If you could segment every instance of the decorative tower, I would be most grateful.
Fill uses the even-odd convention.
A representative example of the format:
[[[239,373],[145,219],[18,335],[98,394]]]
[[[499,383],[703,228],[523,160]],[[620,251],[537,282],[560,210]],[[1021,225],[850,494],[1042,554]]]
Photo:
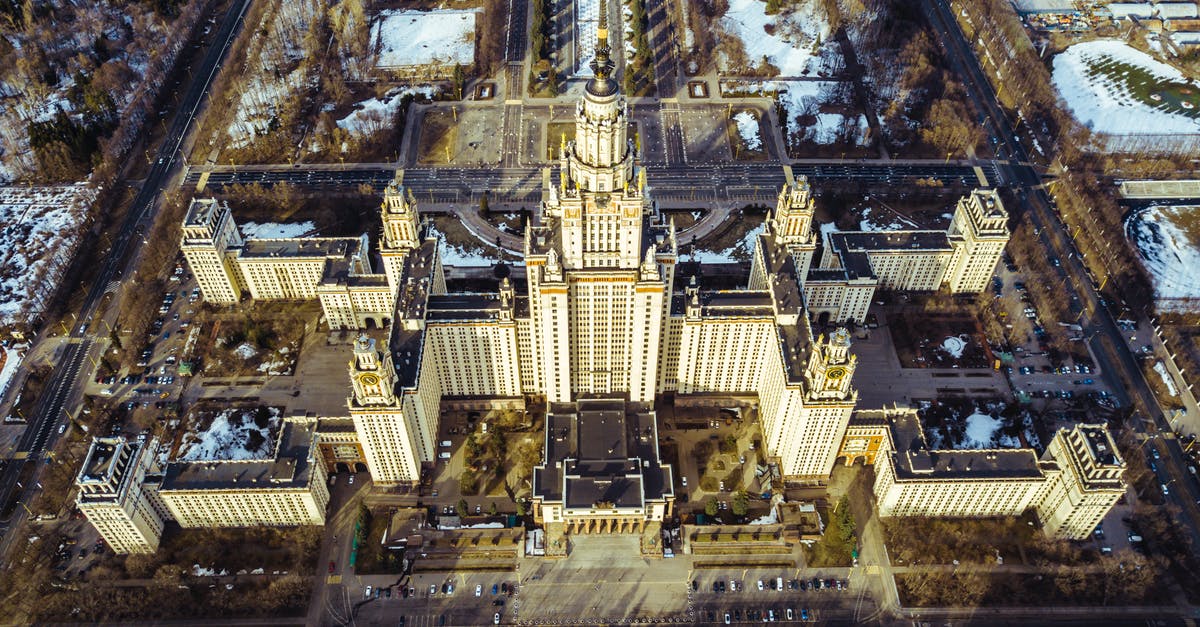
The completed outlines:
[[[205,301],[220,304],[233,304],[239,301],[242,291],[241,281],[234,260],[244,243],[227,203],[213,199],[194,199],[190,205],[182,226],[181,249],[195,277]]]
[[[817,246],[816,236],[812,229],[814,205],[810,186],[805,176],[801,176],[796,180],[783,186],[778,196],[777,205],[770,224],[771,231],[776,235],[778,241],[795,260],[797,280],[803,286]]]
[[[419,246],[420,240],[419,215],[415,199],[410,190],[401,184],[403,172],[397,172],[395,179],[385,189],[383,202],[381,206],[381,218],[383,229],[380,252],[384,265],[384,270],[393,294],[397,291],[403,268],[404,259],[410,251]]]
[[[623,189],[633,181],[634,149],[627,136],[629,123],[626,100],[620,95],[618,82],[613,75],[614,64],[610,57],[607,22],[607,1],[600,0],[600,13],[595,56],[591,64],[593,75],[587,84],[584,98],[576,106],[576,137],[562,149],[560,187],[563,192],[573,191],[577,188],[586,191],[609,192]]]
[[[353,391],[352,403],[361,406],[390,406],[396,404],[395,387],[396,377],[390,354],[377,350],[375,340],[363,335],[355,340],[353,358],[349,365]]]
[[[959,200],[948,233],[954,252],[944,279],[953,293],[976,293],[986,289],[1010,236],[1007,223],[1008,215],[995,189],[980,189]]]
[[[849,332],[843,327],[838,329],[826,340],[822,335],[815,343],[805,373],[805,378],[808,385],[806,400],[821,401],[843,401],[854,396],[850,384],[856,365],[856,356],[849,354],[850,340]]]
[[[670,305],[670,291],[677,251],[673,223],[664,222],[650,198],[645,172],[634,164],[635,152],[628,136],[628,110],[615,76],[609,49],[606,0],[601,0],[599,29],[592,76],[576,109],[576,138],[562,145],[557,184],[547,172],[541,224],[526,229],[526,260],[533,333],[533,351],[549,402],[569,402],[582,395],[628,394],[632,402],[652,402],[657,388],[661,333]]]

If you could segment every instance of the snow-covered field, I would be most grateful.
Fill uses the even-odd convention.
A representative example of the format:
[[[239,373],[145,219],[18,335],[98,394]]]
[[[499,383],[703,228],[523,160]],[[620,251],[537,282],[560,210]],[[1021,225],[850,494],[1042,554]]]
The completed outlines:
[[[741,111],[732,118],[736,124],[739,134],[747,149],[756,151],[761,150],[762,146],[758,121],[754,114],[748,111]]]
[[[788,142],[810,142],[820,145],[829,145],[851,136],[857,145],[866,145],[869,132],[868,120],[860,113],[850,120],[841,113],[821,111],[823,104],[845,104],[848,100],[848,83],[837,81],[807,81],[771,81],[770,87],[777,89],[777,98],[785,110]],[[801,123],[808,120],[811,115],[812,123]]]
[[[395,88],[391,90],[382,98],[372,98],[356,103],[352,112],[345,117],[337,121],[337,126],[356,134],[363,134],[367,135],[393,127],[394,118],[401,104],[404,95],[422,95],[430,99],[439,91],[439,87],[424,85],[415,87]]]
[[[781,76],[790,77],[802,76],[813,58],[819,59],[817,43],[829,39],[830,29],[828,22],[819,4],[814,0],[803,1],[775,15],[766,15],[766,4],[759,0],[730,0],[728,9],[720,21],[721,27],[742,41],[749,63],[757,64],[764,56],[779,69]]]
[[[79,243],[78,229],[97,192],[83,183],[78,184],[47,187],[0,187],[0,326],[32,322],[41,311],[45,301],[56,288]]]
[[[14,375],[23,358],[23,351],[19,351],[17,348],[4,348],[5,357],[4,363],[0,371],[0,403],[5,397]]]
[[[246,222],[238,225],[243,236],[247,238],[272,239],[297,238],[312,234],[315,230],[315,224],[310,221],[295,223],[264,223]]]
[[[1180,105],[1161,98],[1157,102],[1152,99],[1154,86],[1134,82],[1152,80],[1157,84],[1190,83],[1177,69],[1123,43],[1115,40],[1100,40],[1075,44],[1055,57],[1053,63],[1053,83],[1076,119],[1096,132],[1113,135],[1200,133],[1200,98],[1192,97],[1193,109],[1189,110]],[[1135,90],[1150,94],[1143,99]],[[1193,94],[1200,93],[1200,87],[1194,87]]]
[[[407,10],[382,10],[372,27],[372,41],[377,42],[378,50],[377,67],[394,68],[434,64],[457,64],[468,65],[474,62],[475,44],[476,9],[463,10],[439,10],[429,11]]]
[[[688,256],[688,260],[694,260],[703,263],[730,263],[743,262],[749,260],[756,244],[757,238],[763,231],[765,227],[765,222],[759,224],[746,233],[744,237],[732,246],[721,250],[711,250],[705,249],[699,244],[693,254]]]
[[[1200,298],[1200,232],[1188,233],[1181,224],[1192,223],[1200,224],[1200,206],[1155,206],[1130,214],[1125,226],[1126,235],[1135,245],[1150,276],[1157,299],[1185,299]]]
[[[267,407],[269,415],[264,428],[256,423],[256,410],[232,408],[220,412],[204,430],[187,432],[184,436],[176,459],[180,461],[211,461],[268,459],[272,455],[275,442],[275,435],[281,424],[281,409],[274,407]],[[257,433],[261,438],[255,437],[252,443],[251,433]]]

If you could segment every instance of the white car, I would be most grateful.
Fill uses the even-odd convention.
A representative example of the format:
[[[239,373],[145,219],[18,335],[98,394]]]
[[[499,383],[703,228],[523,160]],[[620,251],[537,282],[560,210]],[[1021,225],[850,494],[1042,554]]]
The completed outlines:
[[[365,593],[364,598],[370,599],[372,592],[372,587],[371,585],[367,585],[365,589]]]
[[[348,480],[348,484],[351,485],[355,484],[354,483],[354,475],[350,475]]]
[[[482,586],[478,583],[475,588],[475,595],[476,597],[480,597],[482,592]]]
[[[759,591],[763,591],[765,587],[764,584],[763,580],[759,579],[757,583],[757,588]]]
[[[497,625],[500,624],[500,612],[499,614],[498,612],[494,614],[493,620],[493,624]]]

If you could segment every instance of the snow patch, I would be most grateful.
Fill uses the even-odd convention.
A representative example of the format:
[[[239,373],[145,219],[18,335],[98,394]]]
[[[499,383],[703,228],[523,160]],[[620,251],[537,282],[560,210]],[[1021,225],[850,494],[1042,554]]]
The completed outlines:
[[[996,441],[996,433],[1002,424],[999,420],[989,415],[977,411],[966,418],[965,436],[959,448],[964,449],[979,449],[994,448]]]
[[[1125,225],[1126,235],[1135,245],[1151,278],[1157,299],[1187,299],[1200,298],[1200,247],[1195,239],[1200,239],[1200,234],[1188,234],[1180,224],[1195,221],[1200,224],[1200,206],[1152,206],[1131,214]]]
[[[379,52],[376,64],[382,68],[395,68],[434,64],[451,65],[455,64],[468,65],[474,61],[476,9],[464,10],[440,10],[430,11],[408,10],[383,10],[372,27],[371,41],[377,42]]]
[[[1174,397],[1178,396],[1178,390],[1174,381],[1170,375],[1162,360],[1161,359],[1156,361],[1153,367],[1154,371],[1159,374],[1170,396]]]
[[[234,354],[244,360],[248,360],[254,357],[258,354],[258,350],[248,343],[242,343],[233,350]]]
[[[756,65],[765,57],[773,65],[779,69],[780,75],[794,77],[803,75],[812,59],[819,58],[816,54],[819,42],[827,40],[830,34],[830,27],[817,2],[811,0],[799,3],[776,15],[767,16],[765,3],[758,0],[730,0],[728,9],[720,21],[721,26],[742,41],[748,61]]]
[[[749,259],[754,250],[758,237],[763,231],[765,227],[765,222],[748,231],[745,236],[734,245],[719,251],[708,250],[698,246],[692,253],[691,257],[696,261],[715,264],[744,262]]]
[[[246,222],[238,225],[243,237],[259,239],[278,239],[297,238],[314,235],[315,231],[315,224],[310,221],[295,223],[266,223]]]
[[[952,357],[956,359],[961,358],[965,349],[969,344],[968,339],[961,336],[950,336],[945,339],[941,345],[941,350],[947,353]]]
[[[352,133],[368,135],[393,127],[393,122],[405,95],[420,96],[431,100],[440,90],[438,86],[423,85],[412,87],[390,89],[382,98],[372,98],[356,103],[352,112],[336,122],[337,126]]]
[[[756,151],[762,149],[762,143],[759,131],[759,126],[758,121],[754,114],[748,111],[742,111],[733,117],[736,124],[738,132],[747,149]]]
[[[182,461],[214,461],[270,459],[274,443],[272,435],[279,429],[281,412],[279,408],[268,407],[269,416],[266,427],[258,427],[255,421],[256,409],[227,409],[216,415],[205,430],[186,433],[183,438],[177,460]],[[251,433],[258,433],[261,437],[260,444],[253,449],[249,448]]]

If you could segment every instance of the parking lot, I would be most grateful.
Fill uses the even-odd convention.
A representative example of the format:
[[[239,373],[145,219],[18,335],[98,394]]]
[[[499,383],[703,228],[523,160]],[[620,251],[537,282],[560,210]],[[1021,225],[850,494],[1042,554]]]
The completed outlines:
[[[150,325],[147,347],[140,352],[135,368],[104,376],[97,375],[89,384],[87,390],[89,394],[121,401],[127,411],[151,407],[162,408],[168,400],[177,400],[185,382],[177,373],[187,332],[200,301],[199,290],[181,265],[177,265],[168,284],[171,289],[164,293],[156,317]],[[122,342],[138,345],[141,338],[119,336]]]

